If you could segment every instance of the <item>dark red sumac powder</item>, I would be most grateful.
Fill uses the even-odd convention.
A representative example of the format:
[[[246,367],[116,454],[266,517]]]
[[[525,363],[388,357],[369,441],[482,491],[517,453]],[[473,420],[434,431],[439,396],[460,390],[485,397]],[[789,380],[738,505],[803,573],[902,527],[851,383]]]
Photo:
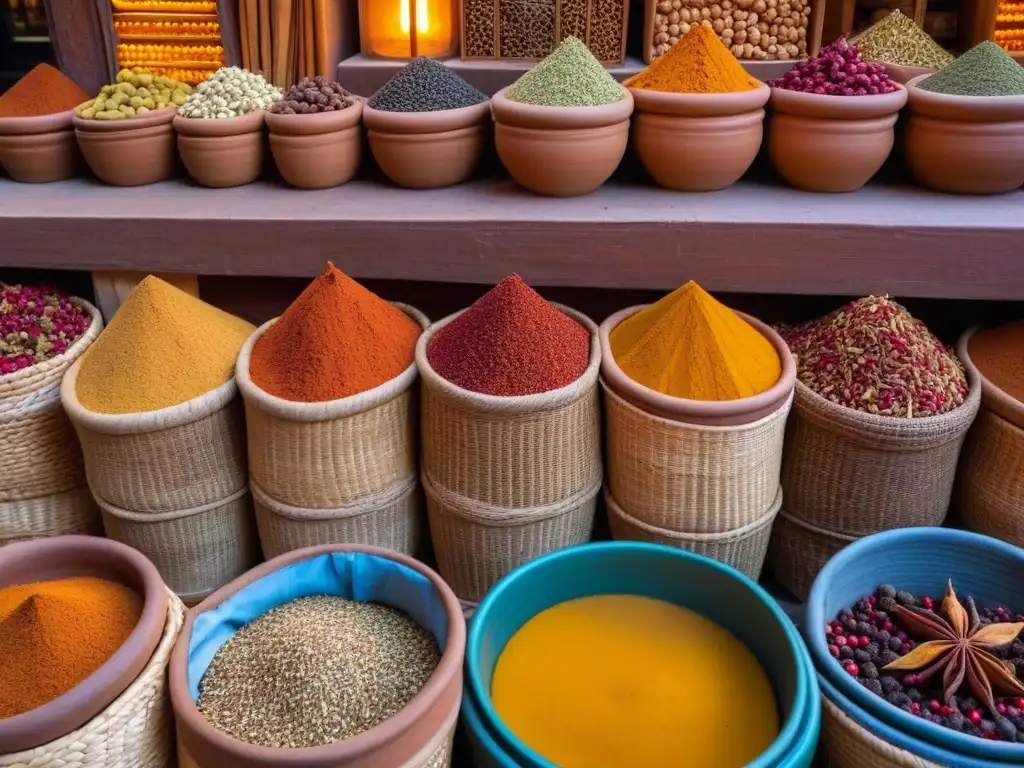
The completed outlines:
[[[511,275],[500,282],[456,319],[435,333],[427,347],[428,360],[436,372],[449,381],[467,390],[491,395],[516,396],[545,392],[566,386],[581,376],[589,362],[590,334],[580,323],[569,317],[545,300],[516,275]]]

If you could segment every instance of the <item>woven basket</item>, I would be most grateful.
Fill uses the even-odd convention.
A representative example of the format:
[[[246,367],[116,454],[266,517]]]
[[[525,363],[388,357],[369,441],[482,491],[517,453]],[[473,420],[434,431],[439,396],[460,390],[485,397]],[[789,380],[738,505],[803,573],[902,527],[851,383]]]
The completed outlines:
[[[310,509],[330,509],[362,505],[363,500],[395,493],[416,479],[416,409],[414,385],[418,376],[415,362],[396,378],[366,392],[329,402],[309,403],[288,401],[266,393],[252,382],[249,372],[251,354],[257,340],[276,319],[255,330],[241,350],[236,366],[236,380],[245,402],[250,476],[264,494],[286,506]],[[415,308],[397,305],[425,329],[430,321]]]
[[[853,542],[856,538],[833,533],[811,525],[788,514],[786,510],[781,510],[775,523],[768,552],[768,569],[779,583],[801,601],[805,601],[818,574],[831,557],[844,547]]]
[[[364,499],[357,504],[333,509],[308,509],[289,506],[272,498],[253,480],[251,486],[261,546],[265,558],[270,559],[288,551],[316,545],[343,543],[370,545],[414,555],[419,551],[423,536],[422,492],[415,477],[399,486],[392,485],[386,493]]]
[[[622,509],[607,487],[604,494],[612,536],[615,540],[631,540],[665,545],[703,555],[734,567],[756,581],[760,576],[768,548],[773,524],[782,502],[782,493],[777,487],[774,501],[770,508],[757,519],[735,530],[717,533],[683,533],[662,529],[636,519]]]
[[[0,477],[0,545],[17,540],[64,534],[88,532],[99,525],[99,512],[93,505],[81,503],[88,493],[74,493],[85,488],[86,482],[81,450],[72,425],[60,404],[60,387],[63,374],[86,350],[102,330],[102,318],[97,309],[84,300],[74,298],[70,300],[90,316],[91,322],[85,333],[62,354],[16,373],[0,377]]]
[[[139,513],[117,508],[97,498],[103,515],[103,523],[108,537],[137,549],[153,562],[168,585],[186,604],[193,605],[260,562],[258,538],[249,488],[245,487],[228,498],[198,508],[166,513]]]
[[[827,768],[942,768],[938,764],[925,760],[880,739],[854,721],[823,695],[822,700],[822,735],[827,754]]]
[[[243,412],[234,378],[210,392],[178,405],[150,412],[127,414],[104,414],[87,411],[76,396],[76,382],[81,363],[80,359],[68,370],[61,387],[61,400],[77,431],[82,447],[88,481],[94,496],[113,506],[139,513],[172,513],[222,502],[247,486]]]
[[[970,530],[997,538],[1019,546],[1024,546],[1024,430],[986,407],[982,407],[965,443],[958,476],[956,506],[963,524]]]
[[[964,405],[946,414],[920,418],[885,417],[860,412],[834,404],[797,382],[795,405],[786,434],[782,471],[782,483],[788,514],[819,528],[853,537],[901,527],[940,525],[948,512],[961,446],[979,407],[981,390],[979,380],[968,372],[970,390]]]
[[[600,479],[588,489],[560,503],[519,509],[486,505],[439,489],[423,474],[422,481],[426,495],[431,537],[439,572],[462,601],[480,601],[492,586],[510,571],[544,554],[587,542],[590,537],[596,510],[597,497],[601,487]]]
[[[167,666],[172,649],[184,622],[185,606],[171,593],[165,630],[154,654],[142,672],[121,695],[102,712],[76,731],[45,745],[21,752],[0,756],[0,768],[169,768],[174,752],[174,723],[167,681]]]
[[[792,404],[792,396],[775,412],[746,425],[722,427],[692,425],[651,415],[625,401],[602,379],[606,419],[607,485],[612,495],[632,519],[657,529],[690,534],[729,533],[761,521],[777,501],[786,420]]]

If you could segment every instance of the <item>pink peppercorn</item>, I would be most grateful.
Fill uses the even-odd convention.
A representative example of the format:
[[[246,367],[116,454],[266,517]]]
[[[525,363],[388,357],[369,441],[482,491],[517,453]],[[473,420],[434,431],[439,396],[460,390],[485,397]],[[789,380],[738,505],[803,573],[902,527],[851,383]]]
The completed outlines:
[[[92,321],[91,316],[62,293],[47,287],[11,285],[0,283],[0,375],[15,373],[63,353],[86,332]]]

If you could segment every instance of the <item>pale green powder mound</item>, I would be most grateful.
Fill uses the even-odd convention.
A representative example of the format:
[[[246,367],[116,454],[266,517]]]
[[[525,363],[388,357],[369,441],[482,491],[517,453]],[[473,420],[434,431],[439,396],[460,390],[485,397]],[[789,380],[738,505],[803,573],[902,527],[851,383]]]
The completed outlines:
[[[510,86],[506,94],[508,99],[516,102],[541,106],[566,107],[598,106],[615,102],[624,98],[627,92],[604,68],[582,41],[575,37],[568,37],[562,41],[554,51]]]
[[[919,88],[937,93],[968,96],[1009,96],[1024,95],[1024,69],[1005,51],[993,42],[984,41],[965,53],[948,66],[918,84]]]

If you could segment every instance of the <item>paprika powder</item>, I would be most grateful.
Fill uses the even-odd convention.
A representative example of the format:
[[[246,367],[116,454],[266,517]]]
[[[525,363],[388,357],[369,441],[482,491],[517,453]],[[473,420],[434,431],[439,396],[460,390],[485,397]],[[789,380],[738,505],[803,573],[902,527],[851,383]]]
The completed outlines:
[[[73,81],[57,69],[45,63],[41,63],[32,69],[0,97],[0,117],[22,117],[50,115],[69,111],[90,99],[90,95],[83,90]]]

